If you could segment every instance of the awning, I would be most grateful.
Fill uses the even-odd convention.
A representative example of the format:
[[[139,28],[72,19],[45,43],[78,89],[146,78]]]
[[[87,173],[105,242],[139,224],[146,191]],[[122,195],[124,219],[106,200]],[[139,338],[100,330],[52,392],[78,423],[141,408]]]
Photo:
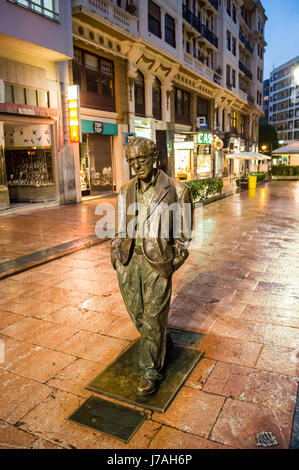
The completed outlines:
[[[237,153],[228,155],[227,156],[226,158],[230,159],[255,160],[271,160],[271,157],[267,155],[264,155],[260,153],[256,152],[239,152],[241,153]]]
[[[272,151],[272,155],[291,154],[299,154],[299,141],[296,141],[286,146],[276,149]]]

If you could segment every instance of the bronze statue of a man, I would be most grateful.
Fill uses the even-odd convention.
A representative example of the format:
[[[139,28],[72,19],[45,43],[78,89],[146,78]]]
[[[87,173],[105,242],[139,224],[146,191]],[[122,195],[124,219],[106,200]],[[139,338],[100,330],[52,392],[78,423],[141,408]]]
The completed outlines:
[[[158,155],[153,141],[136,136],[126,147],[126,159],[137,176],[121,187],[119,195],[115,231],[111,244],[111,262],[117,272],[120,289],[128,312],[135,326],[141,335],[139,354],[140,381],[135,392],[141,396],[149,396],[155,392],[158,382],[162,379],[161,372],[165,359],[167,336],[167,324],[172,288],[172,275],[184,262],[188,255],[187,247],[191,239],[192,215],[191,194],[188,186],[168,176],[162,171],[153,167]]]

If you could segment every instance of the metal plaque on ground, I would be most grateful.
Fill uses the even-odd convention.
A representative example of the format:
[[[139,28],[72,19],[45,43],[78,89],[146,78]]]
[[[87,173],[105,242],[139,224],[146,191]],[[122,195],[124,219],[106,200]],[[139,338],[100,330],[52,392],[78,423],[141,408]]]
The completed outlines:
[[[120,440],[127,443],[146,418],[147,414],[122,405],[113,403],[95,396],[90,396],[68,419],[86,427],[99,431],[109,436]]]

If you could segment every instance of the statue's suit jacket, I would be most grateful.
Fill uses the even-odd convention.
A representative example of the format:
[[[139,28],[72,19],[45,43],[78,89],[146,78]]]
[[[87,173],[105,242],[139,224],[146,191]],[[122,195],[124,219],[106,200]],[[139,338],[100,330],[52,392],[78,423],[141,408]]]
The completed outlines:
[[[153,198],[144,224],[149,224],[150,230],[154,227],[154,237],[152,232],[143,238],[142,245],[143,255],[148,262],[162,277],[167,278],[184,263],[188,255],[187,248],[191,239],[191,235],[193,219],[192,202],[190,188],[186,185],[168,176],[160,169],[155,182]],[[124,265],[128,264],[132,256],[135,230],[138,212],[137,205],[137,176],[121,187],[119,194],[116,215],[115,234],[111,243],[111,261],[114,268],[117,259]],[[174,203],[173,210],[167,210]],[[163,227],[169,227],[166,234]]]

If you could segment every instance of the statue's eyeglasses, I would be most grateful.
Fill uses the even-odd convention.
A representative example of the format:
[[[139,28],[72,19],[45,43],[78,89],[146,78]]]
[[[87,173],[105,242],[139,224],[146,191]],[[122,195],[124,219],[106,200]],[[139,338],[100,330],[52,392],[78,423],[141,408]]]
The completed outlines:
[[[139,164],[142,164],[147,162],[147,160],[153,155],[146,155],[148,156],[141,155],[139,156],[134,157],[136,158],[127,158],[127,161],[130,166],[134,166],[136,163],[137,160]]]

